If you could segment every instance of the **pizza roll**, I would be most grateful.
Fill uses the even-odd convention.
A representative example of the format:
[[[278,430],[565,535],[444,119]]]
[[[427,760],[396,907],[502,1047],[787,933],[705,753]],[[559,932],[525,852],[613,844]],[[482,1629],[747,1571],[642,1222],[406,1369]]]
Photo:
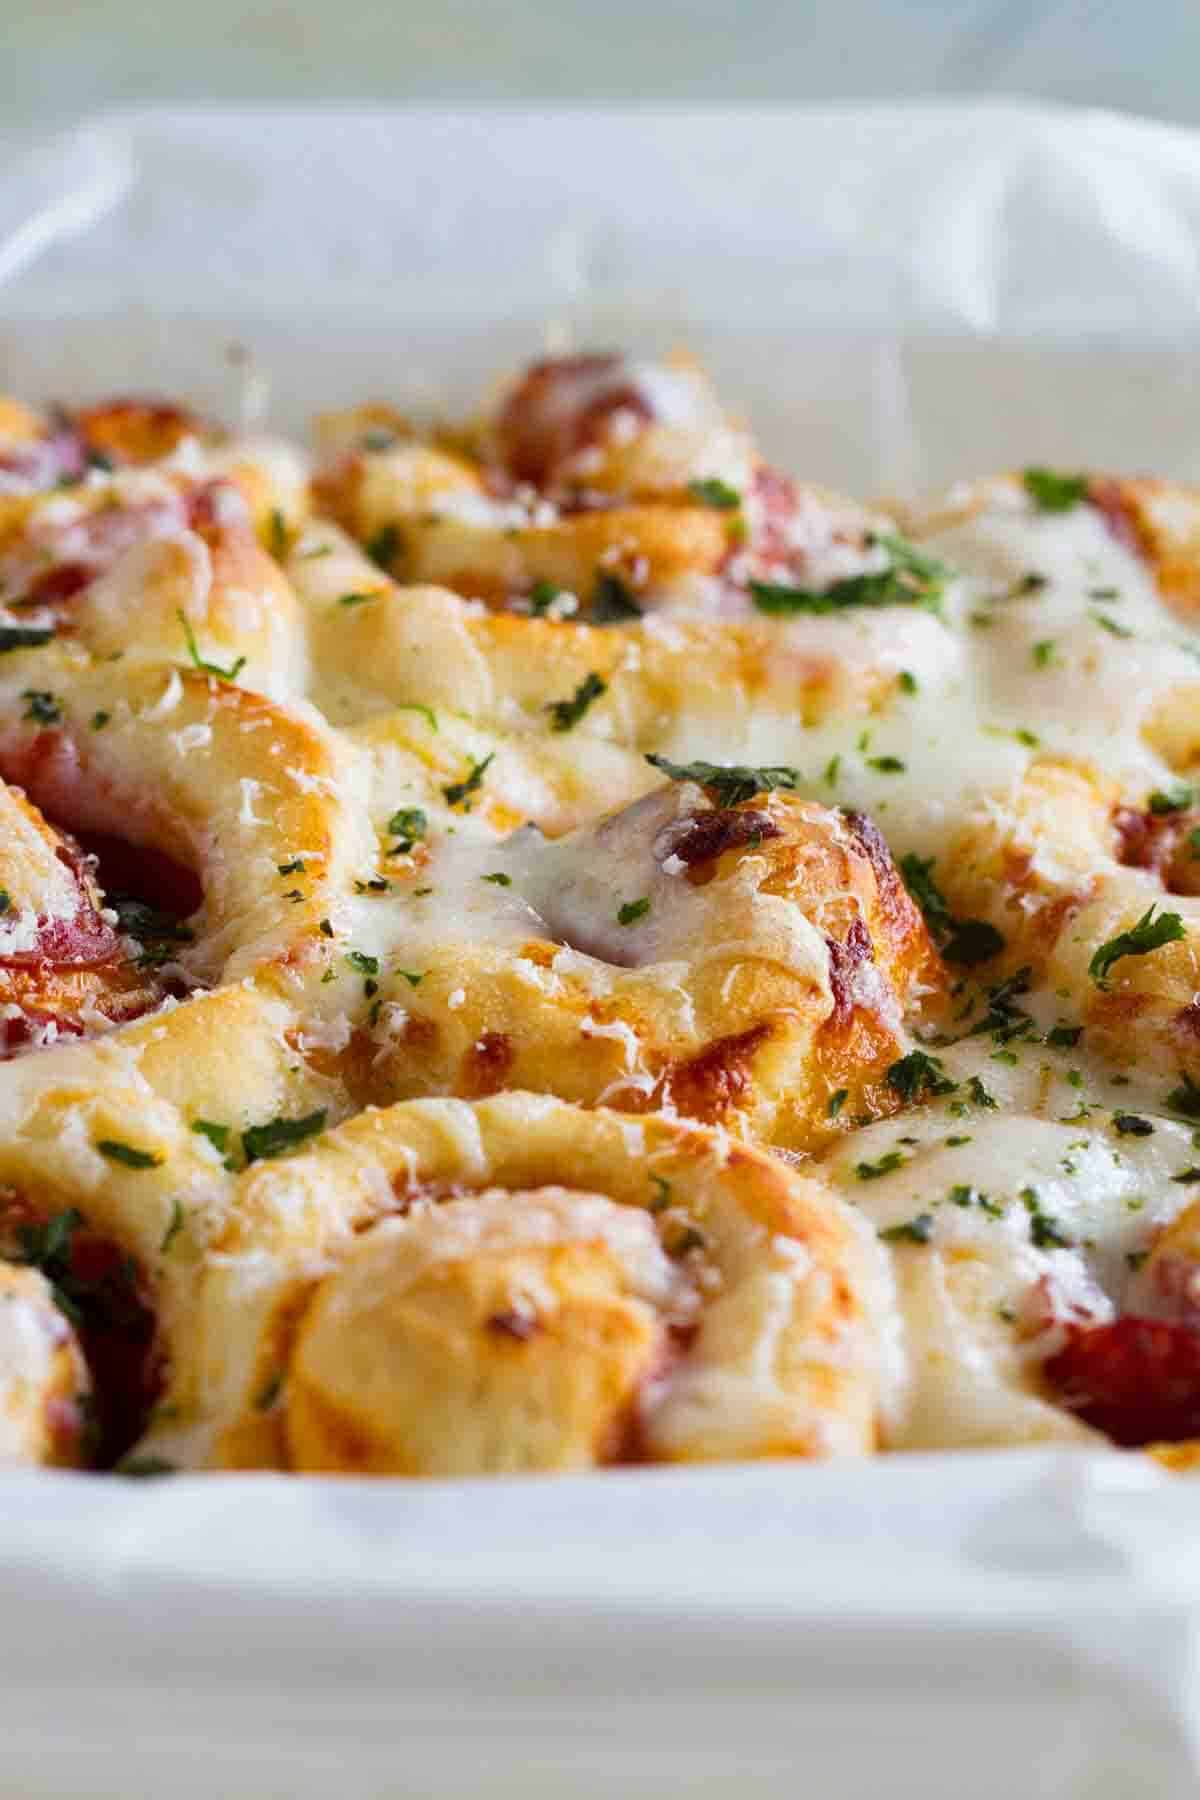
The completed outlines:
[[[502,394],[494,410],[450,444],[427,443],[372,422],[355,438],[333,423],[334,457],[315,482],[318,507],[371,547],[389,573],[406,582],[440,584],[490,605],[588,615],[598,621],[635,618],[640,610],[670,604],[733,616],[749,612],[748,585],[756,579],[820,584],[869,564],[874,532],[887,527],[851,502],[815,489],[798,489],[761,462],[748,435],[725,418],[702,371],[686,360],[634,364],[617,355],[590,354],[544,359],[520,374]]]
[[[238,1169],[253,1157],[267,1158],[346,1111],[346,1096],[304,1053],[299,1018],[283,1001],[237,983],[116,1030],[101,1040],[69,1045],[8,1065],[0,1090],[0,1256],[25,1267],[0,1265],[0,1459],[10,1455],[9,1420],[22,1459],[112,1463],[138,1435],[194,1328],[197,1270],[206,1249],[225,1230]],[[65,1402],[87,1396],[82,1415]],[[17,1309],[5,1315],[6,1294]]]
[[[882,1270],[874,1246],[826,1191],[763,1155],[659,1115],[638,1122],[532,1095],[509,1094],[473,1105],[443,1099],[361,1114],[285,1164],[245,1174],[229,1229],[216,1245],[204,1271],[198,1360],[172,1390],[178,1418],[154,1430],[146,1446],[187,1464],[262,1465],[413,1475],[579,1467],[610,1460],[701,1461],[715,1458],[855,1454],[871,1449],[884,1376],[871,1324],[873,1287]]]
[[[887,1110],[896,1104],[883,1076],[906,1046],[904,1016],[940,975],[926,932],[875,827],[778,791],[757,791],[756,772],[742,771],[747,791],[723,789],[715,769],[711,789],[689,779],[670,783],[599,823],[551,841],[529,827],[502,842],[433,830],[394,865],[396,937],[370,970],[371,1010],[346,1047],[343,1076],[365,1100],[382,1101],[441,1091],[475,1096],[524,1086],[640,1112],[665,1107],[796,1149],[821,1141],[850,1117]]]
[[[0,771],[66,830],[112,839],[128,864],[131,848],[152,851],[184,872],[180,890],[193,896],[183,921],[135,920],[134,934],[160,966],[170,966],[187,986],[234,980],[268,961],[292,987],[327,964],[335,918],[361,862],[373,866],[376,844],[358,815],[337,804],[342,784],[352,792],[356,766],[352,753],[310,715],[283,708],[224,679],[158,666],[89,665],[81,653],[57,645],[10,654],[0,666]]]

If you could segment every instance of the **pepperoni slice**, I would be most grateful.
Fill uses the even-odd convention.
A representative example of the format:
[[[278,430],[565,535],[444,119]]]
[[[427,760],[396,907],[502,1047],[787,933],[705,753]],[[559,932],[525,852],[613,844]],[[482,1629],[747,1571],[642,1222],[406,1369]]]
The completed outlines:
[[[1125,1448],[1200,1436],[1200,1332],[1184,1324],[1127,1316],[1099,1326],[1069,1326],[1066,1345],[1043,1365],[1045,1374],[1060,1403]]]
[[[654,410],[646,394],[630,379],[625,360],[617,354],[595,353],[545,359],[532,364],[508,399],[497,421],[497,434],[505,467],[519,480],[544,487],[558,469],[581,450],[602,441],[616,412],[627,413],[646,423],[654,418]]]

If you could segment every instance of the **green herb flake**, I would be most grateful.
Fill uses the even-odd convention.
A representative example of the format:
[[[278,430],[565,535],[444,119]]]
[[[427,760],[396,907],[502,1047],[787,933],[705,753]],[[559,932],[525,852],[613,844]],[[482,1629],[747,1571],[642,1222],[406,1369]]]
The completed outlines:
[[[52,693],[46,690],[27,689],[22,692],[21,698],[28,703],[23,718],[42,724],[49,725],[59,722],[62,718],[62,709]]]
[[[836,786],[839,774],[841,762],[841,754],[834,754],[829,760],[824,769],[822,779],[830,787]]]
[[[786,584],[750,581],[750,595],[757,609],[770,615],[831,614],[854,608],[899,605],[920,605],[937,612],[950,572],[944,564],[925,554],[896,534],[881,534],[871,541],[886,551],[889,561],[883,569],[840,580],[819,591]]]
[[[1107,987],[1107,978],[1114,964],[1122,958],[1148,954],[1173,942],[1185,940],[1186,934],[1182,919],[1178,913],[1166,912],[1156,915],[1156,905],[1152,904],[1132,928],[1117,935],[1098,948],[1089,962],[1089,974],[1101,990]]]
[[[114,1473],[127,1478],[146,1479],[159,1478],[177,1473],[176,1465],[161,1457],[152,1455],[135,1455],[131,1454],[124,1457],[114,1465]]]
[[[12,904],[10,893],[5,889],[0,889],[0,915],[6,914],[11,910]]]
[[[1022,481],[1025,491],[1040,511],[1051,513],[1067,512],[1086,499],[1089,491],[1089,480],[1086,475],[1059,473],[1044,467],[1027,467],[1022,474]]]
[[[1131,639],[1134,635],[1132,630],[1099,609],[1093,608],[1089,610],[1089,615],[1094,622],[1111,635],[1120,639]]]
[[[970,1135],[956,1134],[948,1135],[944,1141],[947,1147],[961,1147],[973,1141]]]
[[[111,713],[104,710],[98,710],[92,716],[90,723],[92,729],[96,731],[102,730],[111,720]]]
[[[228,1152],[231,1134],[231,1126],[204,1119],[197,1119],[192,1121],[190,1128],[192,1132],[204,1138],[224,1157]]]
[[[1045,1041],[1047,1045],[1066,1048],[1072,1048],[1077,1046],[1083,1034],[1083,1027],[1079,1025],[1072,1026],[1064,1023],[1058,1023],[1047,1033]]]
[[[287,554],[289,542],[289,533],[286,519],[280,508],[272,508],[270,516],[270,553],[278,560],[283,560]]]
[[[424,973],[400,969],[396,972],[414,989],[421,983],[424,978]]]
[[[855,1166],[855,1175],[863,1181],[879,1179],[904,1166],[906,1160],[900,1150],[893,1150],[884,1154],[874,1163],[860,1161]]]
[[[160,1246],[160,1252],[164,1254],[170,1249],[172,1243],[182,1229],[185,1219],[185,1210],[180,1200],[176,1198],[173,1203],[172,1215],[164,1233]]]
[[[358,591],[351,591],[339,596],[337,603],[340,607],[351,608],[367,603],[381,597],[379,593],[374,593]]]
[[[110,1160],[132,1170],[146,1170],[162,1166],[165,1159],[162,1155],[140,1149],[118,1140],[105,1139],[97,1142],[95,1148]]]
[[[987,1089],[978,1075],[973,1075],[968,1080],[967,1087],[971,1102],[982,1109],[993,1109],[997,1107],[997,1102]]]
[[[934,1221],[931,1213],[925,1212],[908,1221],[879,1230],[878,1236],[883,1242],[898,1243],[928,1244],[932,1236]]]
[[[593,670],[583,678],[570,699],[553,702],[546,709],[551,715],[552,729],[557,732],[566,732],[573,728],[584,716],[593,703],[607,691],[607,683]]]
[[[1158,816],[1164,816],[1187,810],[1194,803],[1194,789],[1188,784],[1180,783],[1167,790],[1156,790],[1148,796],[1148,809],[1151,814]]]
[[[1200,1166],[1191,1165],[1178,1172],[1170,1178],[1173,1183],[1189,1185],[1200,1182]]]
[[[1181,1071],[1180,1083],[1166,1095],[1164,1103],[1170,1111],[1192,1120],[1200,1120],[1200,1087],[1188,1073]]]
[[[919,684],[916,676],[910,670],[902,670],[898,673],[897,680],[899,688],[904,692],[911,695],[916,694],[919,690]]]
[[[345,959],[350,966],[367,976],[378,976],[380,965],[378,957],[370,955],[356,949],[346,952]]]
[[[247,1128],[242,1134],[242,1146],[246,1164],[277,1157],[325,1130],[327,1109],[321,1108],[308,1115],[293,1119],[280,1117],[260,1125]]]
[[[226,668],[201,657],[193,630],[182,608],[176,610],[176,616],[182,628],[189,657],[195,668],[199,671],[226,683],[233,683],[248,659],[244,655],[237,657],[233,664]]]
[[[479,762],[472,759],[469,773],[463,781],[445,786],[442,791],[447,803],[452,806],[468,802],[481,788],[486,771],[494,759],[494,750]]]
[[[1032,648],[1032,659],[1036,667],[1043,669],[1050,667],[1055,659],[1057,645],[1055,639],[1044,639],[1035,643]]]
[[[650,1180],[656,1191],[648,1204],[648,1211],[656,1214],[665,1210],[670,1206],[672,1197],[672,1190],[670,1182],[662,1176],[651,1173]]]
[[[636,923],[646,916],[651,910],[651,901],[649,897],[644,896],[636,900],[622,904],[619,908],[617,914],[618,923],[625,927]]]
[[[908,1105],[926,1097],[940,1096],[956,1091],[958,1084],[948,1077],[940,1060],[920,1050],[915,1050],[892,1064],[886,1072],[887,1085]]]
[[[830,1097],[827,1104],[827,1116],[831,1119],[836,1119],[840,1114],[849,1094],[849,1090],[843,1087],[835,1091]]]
[[[1119,1134],[1143,1137],[1153,1134],[1154,1126],[1151,1121],[1138,1115],[1120,1111],[1113,1113],[1113,1126]]]
[[[612,571],[601,570],[597,573],[592,598],[591,617],[593,624],[606,625],[635,621],[643,616],[641,608],[628,585]]]
[[[402,536],[395,523],[386,523],[367,542],[365,547],[368,557],[386,572],[390,572],[402,545]]]
[[[688,481],[687,488],[689,495],[703,505],[721,511],[736,511],[741,505],[741,495],[737,490],[719,478],[711,477]]]
[[[868,766],[880,773],[892,774],[903,773],[906,769],[906,765],[903,760],[893,755],[886,754],[868,758]]]
[[[796,769],[785,766],[753,767],[738,765],[720,765],[700,760],[686,764],[678,764],[661,755],[648,754],[644,760],[674,780],[695,782],[716,794],[722,806],[733,807],[763,792],[779,790],[794,791],[799,787],[800,777]]]
[[[0,654],[25,648],[37,647],[45,644],[55,635],[53,629],[40,627],[5,625],[0,625]]]

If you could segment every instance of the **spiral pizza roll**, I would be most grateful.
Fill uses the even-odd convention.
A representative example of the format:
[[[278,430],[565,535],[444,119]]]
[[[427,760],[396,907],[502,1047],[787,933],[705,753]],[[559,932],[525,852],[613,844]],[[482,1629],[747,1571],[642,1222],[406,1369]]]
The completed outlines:
[[[170,965],[187,985],[232,981],[269,961],[285,985],[319,977],[329,958],[334,923],[360,865],[374,867],[375,843],[361,816],[337,804],[340,791],[353,792],[356,760],[318,721],[216,677],[153,666],[95,665],[66,645],[9,654],[0,665],[0,773],[67,830],[116,839],[118,848],[154,852],[185,873],[186,918],[163,927],[152,918],[135,932],[158,965]]]
[[[814,488],[799,489],[762,463],[748,435],[725,418],[703,373],[687,359],[637,364],[614,354],[587,354],[544,359],[521,373],[479,423],[441,443],[416,440],[399,419],[387,430],[377,415],[324,422],[333,458],[315,482],[318,506],[377,552],[384,569],[405,582],[439,584],[496,606],[622,620],[667,603],[728,615],[748,612],[747,585],[756,579],[822,584],[868,564],[872,534],[880,524],[851,502]]]
[[[690,613],[656,614],[615,627],[490,611],[439,587],[398,587],[335,526],[317,520],[297,541],[285,569],[308,619],[313,699],[336,723],[399,704],[445,708],[501,730],[545,728],[553,707],[602,688],[572,729],[639,749],[686,755],[697,743],[740,759],[748,746],[772,739],[791,746],[806,729],[837,716],[858,722],[894,696],[899,671],[939,661],[946,633],[930,610],[916,606],[863,609],[849,625],[820,616],[713,619]]]
[[[877,831],[863,817],[844,817],[771,785],[789,773],[741,771],[742,793],[721,784],[740,772],[713,769],[710,789],[691,779],[673,781],[605,820],[551,842],[530,827],[501,842],[430,830],[417,855],[396,859],[392,954],[371,964],[369,1030],[349,1041],[345,1077],[366,1100],[383,1101],[442,1091],[477,1097],[507,1087],[532,1088],[640,1112],[663,1106],[795,1149],[823,1140],[845,1118],[888,1111],[895,1103],[884,1074],[905,1048],[904,1018],[912,997],[940,979],[928,936]]]
[[[304,1053],[299,1017],[285,1004],[242,982],[117,1029],[99,1041],[67,1045],[8,1065],[0,1082],[0,1461],[111,1462],[131,1445],[196,1331],[197,1278],[206,1249],[225,1229],[239,1168],[252,1159],[269,1158],[346,1111],[347,1097]]]
[[[871,1321],[880,1265],[873,1245],[829,1193],[762,1154],[661,1116],[636,1121],[515,1092],[475,1104],[432,1100],[359,1115],[283,1165],[250,1170],[241,1180],[234,1214],[203,1270],[201,1349],[170,1391],[175,1417],[153,1429],[146,1448],[189,1465],[262,1465],[408,1475],[574,1468],[612,1460],[696,1461],[730,1457],[858,1454],[872,1447],[884,1375]]]
[[[140,969],[123,947],[115,915],[108,911],[87,859],[73,839],[53,830],[20,791],[0,783],[0,1042],[5,1052],[52,1043],[62,1036],[82,1035],[134,1016],[159,1004],[166,991],[151,970]]]

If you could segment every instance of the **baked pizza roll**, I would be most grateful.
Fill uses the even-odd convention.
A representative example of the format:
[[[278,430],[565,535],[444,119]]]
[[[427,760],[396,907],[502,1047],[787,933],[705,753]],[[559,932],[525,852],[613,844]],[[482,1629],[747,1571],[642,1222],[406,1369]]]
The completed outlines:
[[[331,459],[316,480],[317,506],[370,547],[385,571],[408,583],[437,583],[494,606],[609,622],[633,619],[646,608],[674,605],[731,616],[748,611],[747,593],[754,580],[823,582],[870,565],[878,522],[852,502],[814,488],[800,490],[761,461],[748,435],[724,416],[702,371],[684,358],[661,364],[635,363],[612,353],[544,358],[517,376],[481,421],[461,432],[423,441],[396,419],[389,428],[376,414],[323,421]]]
[[[896,1104],[883,1075],[907,1045],[905,1021],[941,978],[927,932],[872,822],[801,801],[789,791],[791,773],[698,767],[602,821],[552,840],[530,826],[500,841],[474,830],[462,782],[443,793],[459,796],[456,820],[424,821],[419,841],[399,840],[392,860],[388,951],[365,964],[371,1007],[345,1045],[341,1074],[365,1102],[450,1092],[474,1097],[517,1086],[640,1112],[663,1107],[794,1149],[822,1141],[852,1117],[875,1116]]]
[[[186,1344],[195,1335],[198,1270],[208,1246],[224,1231],[240,1166],[274,1156],[346,1112],[346,1095],[305,1055],[299,1018],[289,1007],[246,984],[233,984],[112,1032],[96,1042],[67,1045],[7,1065],[0,1086],[0,1461],[62,1461],[110,1466],[139,1436]]]
[[[359,1115],[289,1162],[243,1175],[232,1217],[204,1269],[197,1355],[171,1386],[173,1419],[154,1428],[146,1451],[191,1465],[274,1465],[350,1473],[428,1475],[581,1468],[610,1461],[847,1455],[871,1449],[886,1375],[870,1320],[882,1266],[871,1240],[827,1191],[759,1152],[659,1115],[637,1121],[516,1092],[478,1103],[427,1101]]]

